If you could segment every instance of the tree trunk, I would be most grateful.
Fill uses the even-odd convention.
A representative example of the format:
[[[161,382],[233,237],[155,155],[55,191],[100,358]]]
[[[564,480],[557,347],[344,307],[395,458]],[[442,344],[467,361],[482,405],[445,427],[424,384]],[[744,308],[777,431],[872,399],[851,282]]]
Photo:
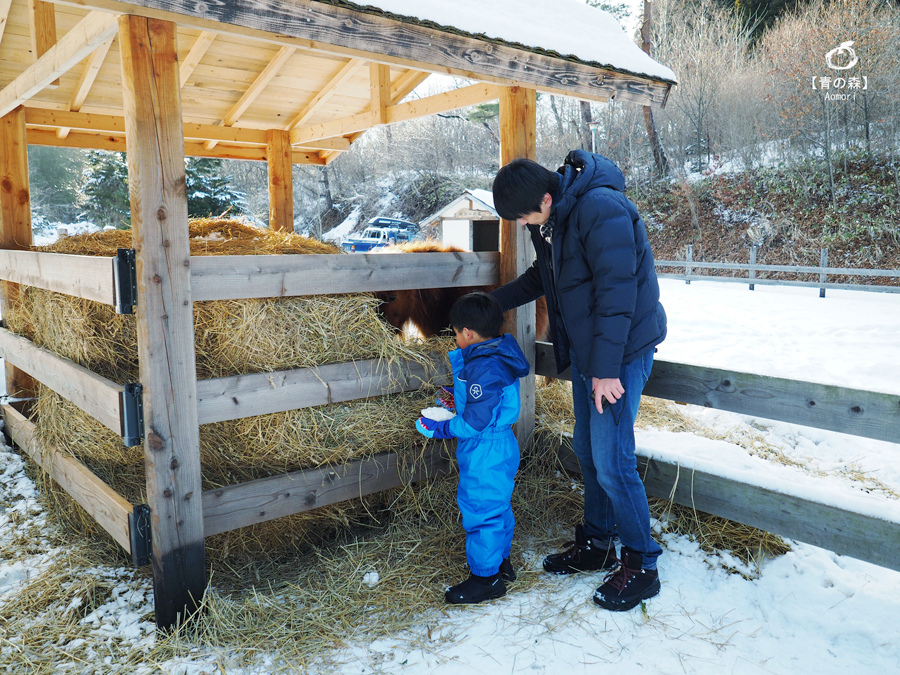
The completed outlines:
[[[662,178],[668,175],[669,169],[668,160],[657,130],[652,110],[648,105],[643,107],[645,124],[656,168],[657,175]],[[644,0],[643,21],[641,29],[642,43],[642,48],[649,56],[651,49],[650,33],[651,29],[652,12],[650,0]]]
[[[594,148],[592,142],[592,135],[590,126],[593,120],[590,102],[586,101],[579,101],[581,117],[581,127],[580,125],[582,149],[593,152]]]
[[[831,124],[828,104],[824,97],[821,98],[822,105],[824,129],[824,140],[825,158],[827,165],[829,180],[829,185],[833,209],[837,211],[836,195],[832,159],[831,136]]]

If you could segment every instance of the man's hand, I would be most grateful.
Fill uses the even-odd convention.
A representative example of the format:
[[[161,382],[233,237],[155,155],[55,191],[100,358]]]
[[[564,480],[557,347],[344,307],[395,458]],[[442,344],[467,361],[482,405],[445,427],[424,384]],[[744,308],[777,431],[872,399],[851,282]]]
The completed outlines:
[[[601,378],[592,377],[592,397],[598,413],[603,414],[603,404],[604,398],[610,405],[615,403],[624,395],[625,391],[623,386],[618,378]]]

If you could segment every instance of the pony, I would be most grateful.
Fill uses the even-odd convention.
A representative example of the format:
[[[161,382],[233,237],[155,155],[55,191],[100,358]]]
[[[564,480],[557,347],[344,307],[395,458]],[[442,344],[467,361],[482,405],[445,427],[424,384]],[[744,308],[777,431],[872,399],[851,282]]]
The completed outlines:
[[[485,292],[495,289],[496,285],[444,288],[430,288],[375,292],[374,296],[382,301],[377,310],[381,315],[399,334],[408,322],[416,328],[425,339],[434,336],[450,328],[449,312],[452,306],[457,299],[468,293],[479,291]],[[465,249],[431,240],[404,243],[378,249],[378,253],[460,252]],[[547,339],[548,327],[547,308],[545,300],[542,296],[536,302],[536,338],[540,340]]]

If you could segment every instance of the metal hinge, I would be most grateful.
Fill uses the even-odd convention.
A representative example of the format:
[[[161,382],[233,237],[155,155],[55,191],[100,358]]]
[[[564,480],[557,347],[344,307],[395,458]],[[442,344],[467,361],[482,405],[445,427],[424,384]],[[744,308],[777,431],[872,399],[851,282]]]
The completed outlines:
[[[120,395],[120,401],[122,413],[122,432],[123,442],[126,447],[140,445],[144,435],[144,427],[142,393],[142,385],[138,383],[126,383]]]
[[[132,314],[133,306],[137,304],[137,292],[135,252],[133,249],[117,249],[117,253],[114,266],[114,277],[116,301],[115,311],[119,314]]]
[[[132,558],[134,566],[143,566],[151,563],[152,551],[151,524],[150,516],[151,512],[149,506],[144,503],[133,507],[133,512],[128,515]]]

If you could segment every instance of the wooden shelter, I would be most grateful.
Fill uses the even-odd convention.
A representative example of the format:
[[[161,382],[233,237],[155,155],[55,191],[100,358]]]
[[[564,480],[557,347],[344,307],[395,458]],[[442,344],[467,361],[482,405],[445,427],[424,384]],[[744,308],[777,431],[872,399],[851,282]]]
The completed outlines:
[[[4,311],[22,283],[102,302],[137,316],[140,382],[120,386],[0,328],[0,352],[5,357],[7,390],[12,397],[28,397],[36,378],[130,441],[144,443],[148,505],[131,505],[74,459],[43,453],[33,438],[33,427],[13,405],[2,406],[9,434],[138,561],[152,560],[157,624],[168,628],[196,607],[206,587],[204,536],[394,486],[401,479],[390,455],[345,469],[302,472],[201,493],[198,424],[388,392],[399,379],[377,363],[280,373],[280,387],[249,377],[196,381],[191,303],[202,300],[313,294],[420,287],[495,283],[517,277],[529,261],[523,232],[509,221],[501,224],[501,253],[346,256],[336,255],[191,258],[188,250],[184,155],[267,161],[269,172],[270,226],[292,231],[293,215],[291,168],[294,163],[327,165],[369,128],[500,99],[501,163],[535,155],[535,109],[537,91],[599,101],[615,98],[647,105],[664,105],[673,79],[640,73],[513,41],[342,1],[289,0],[200,3],[183,0],[63,0],[0,0],[0,273]],[[134,249],[112,259],[25,252],[32,242],[27,150],[31,144],[126,151],[128,163]],[[472,83],[447,93],[405,102],[406,96],[432,72],[460,76]],[[533,310],[517,312],[513,329],[532,360],[535,354]],[[527,438],[533,426],[534,375],[526,382],[520,438]],[[398,373],[406,389],[421,386],[414,368]],[[511,11],[511,24],[523,20]]]

